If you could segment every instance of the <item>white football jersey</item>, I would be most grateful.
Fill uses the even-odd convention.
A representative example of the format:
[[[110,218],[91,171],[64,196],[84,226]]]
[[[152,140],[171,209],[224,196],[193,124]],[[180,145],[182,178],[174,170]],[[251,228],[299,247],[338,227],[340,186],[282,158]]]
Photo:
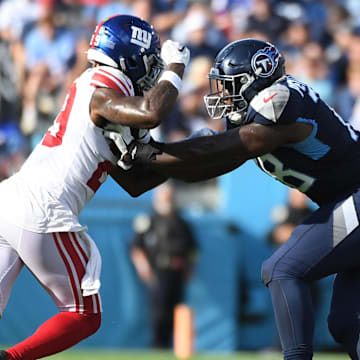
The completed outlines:
[[[86,228],[79,223],[78,215],[100,186],[105,181],[110,170],[116,163],[117,159],[110,149],[108,140],[103,136],[103,131],[92,122],[89,111],[91,98],[96,87],[106,87],[114,89],[120,92],[125,96],[134,96],[134,89],[130,79],[117,69],[106,66],[87,69],[73,84],[69,91],[62,109],[52,125],[48,130],[41,141],[35,148],[18,173],[0,184],[0,198],[3,205],[0,210],[0,216],[10,222],[29,231],[42,232],[82,231]]]

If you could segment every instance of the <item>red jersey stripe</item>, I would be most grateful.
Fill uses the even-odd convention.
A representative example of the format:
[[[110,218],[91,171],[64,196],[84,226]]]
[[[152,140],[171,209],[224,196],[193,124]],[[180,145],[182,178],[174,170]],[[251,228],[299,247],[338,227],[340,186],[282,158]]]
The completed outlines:
[[[103,73],[107,75],[115,81],[120,83],[120,84],[126,91],[128,96],[131,96],[132,90],[132,85],[128,83],[130,82],[125,81],[125,84],[124,81],[110,72],[107,71],[101,68],[100,67],[99,72]]]
[[[91,85],[97,87],[99,87],[104,86],[122,93],[123,95],[127,95],[116,82],[111,79],[105,75],[103,75],[99,73],[95,73],[92,78],[90,84]]]

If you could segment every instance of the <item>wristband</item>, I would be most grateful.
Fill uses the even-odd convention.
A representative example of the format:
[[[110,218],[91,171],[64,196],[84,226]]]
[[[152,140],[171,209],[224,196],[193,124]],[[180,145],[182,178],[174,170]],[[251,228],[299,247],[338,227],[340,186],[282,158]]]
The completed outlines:
[[[181,87],[182,83],[182,80],[179,75],[178,76],[175,72],[171,71],[168,70],[168,71],[163,72],[158,82],[160,83],[160,82],[165,80],[168,81],[180,92]]]

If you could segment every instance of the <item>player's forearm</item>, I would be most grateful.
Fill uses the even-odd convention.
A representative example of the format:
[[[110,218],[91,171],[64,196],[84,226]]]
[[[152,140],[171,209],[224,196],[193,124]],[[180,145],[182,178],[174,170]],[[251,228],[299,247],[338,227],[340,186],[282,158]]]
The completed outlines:
[[[234,169],[246,161],[249,157],[240,140],[239,130],[235,129],[222,134],[211,136],[205,136],[189,139],[175,143],[154,144],[162,151],[162,155],[157,155],[156,160],[152,162],[151,167],[168,176],[190,182],[204,180],[221,175]]]
[[[111,170],[110,174],[113,179],[126,191],[133,197],[137,197],[159,185],[167,180],[169,178],[164,174],[159,172],[158,170],[147,167],[139,166],[134,166],[133,168],[127,171],[124,170],[119,167],[115,167]]]
[[[153,117],[157,116],[157,125],[168,116],[172,110],[176,102],[179,90],[170,82],[166,80],[162,80],[146,95],[145,99],[148,101],[144,102],[147,113],[148,112],[151,113]],[[170,64],[167,70],[175,73],[181,79],[183,75],[185,67],[183,64],[175,64]]]
[[[144,96],[132,96],[126,97],[118,94],[113,90],[105,88],[99,88],[94,92],[91,103],[91,117],[96,125],[104,127],[104,119],[110,123],[145,129],[150,129],[159,125],[171,112],[178,96],[178,89],[170,82],[165,80],[160,82]],[[170,64],[168,70],[175,72],[181,79],[184,69],[184,65],[180,64]]]
[[[164,163],[160,163],[156,161],[152,165],[157,171],[170,178],[174,178],[186,182],[195,182],[202,181],[217,177],[233,170],[240,166],[245,161],[239,161],[221,162],[215,161],[208,164],[196,164],[198,165],[189,164],[185,161],[177,162],[171,162],[171,165],[167,159]]]
[[[246,157],[246,151],[240,138],[239,129],[233,129],[219,134],[207,136],[202,136],[185,139],[185,140],[173,143],[160,143],[160,149],[164,154],[164,162],[167,155],[175,157],[180,161],[185,161],[189,164],[200,164],[206,160],[216,161],[217,160],[227,160],[232,159],[237,160],[241,157]]]

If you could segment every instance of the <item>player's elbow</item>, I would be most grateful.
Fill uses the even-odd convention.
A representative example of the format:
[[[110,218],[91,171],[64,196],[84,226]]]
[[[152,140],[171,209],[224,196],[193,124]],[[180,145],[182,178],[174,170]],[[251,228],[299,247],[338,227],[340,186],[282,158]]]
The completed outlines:
[[[125,189],[126,191],[131,197],[136,198],[143,194],[145,191],[135,187],[133,188],[127,188]]]
[[[155,128],[160,125],[161,121],[161,116],[160,118],[159,114],[153,114],[153,115],[149,120],[149,127],[147,128],[151,129]]]
[[[161,117],[158,113],[154,112],[149,112],[147,113],[146,113],[142,120],[141,128],[148,129],[152,129],[157,127],[161,122]]]

